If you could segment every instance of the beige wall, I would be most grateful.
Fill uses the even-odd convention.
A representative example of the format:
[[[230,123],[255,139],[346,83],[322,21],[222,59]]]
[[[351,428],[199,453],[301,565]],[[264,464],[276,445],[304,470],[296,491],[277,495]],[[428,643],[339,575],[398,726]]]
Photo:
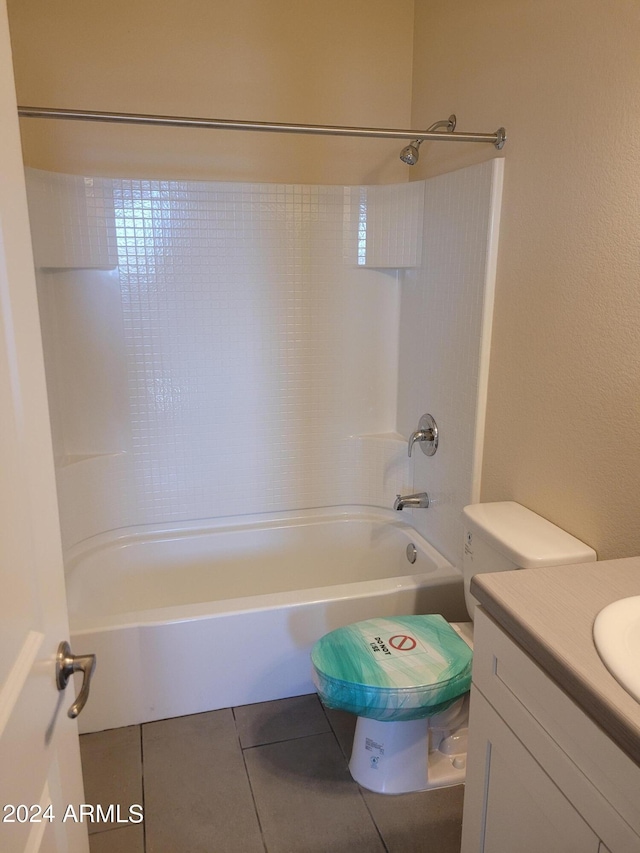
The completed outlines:
[[[85,4],[68,0],[9,0],[9,9],[19,104],[81,109],[187,115],[257,121],[407,127],[410,118],[413,17],[413,0],[220,0],[91,0]],[[397,141],[344,139],[243,132],[121,127],[29,119],[21,121],[26,162],[40,168],[105,175],[125,175],[281,182],[370,183],[408,180],[407,169],[399,162]]]
[[[638,238],[640,186],[640,8],[637,0],[455,0],[449,3],[415,0],[415,32],[412,0],[236,0],[232,2],[145,0],[80,3],[10,0],[10,10],[19,100],[31,104],[139,112],[193,114],[255,120],[390,126],[423,125],[457,112],[459,130],[492,131],[502,124],[507,127],[506,168],[484,471],[483,500],[516,499],[587,541],[605,558],[640,553],[640,242]],[[419,165],[410,171],[398,161],[398,143],[210,131],[142,129],[23,120],[26,160],[39,167],[96,173],[322,183],[393,182],[445,171],[497,154],[491,146],[424,144]],[[410,108],[413,53],[413,116]]]
[[[505,178],[483,478],[482,500],[516,499],[596,547],[601,559],[640,554],[640,49],[640,4],[635,0],[482,0],[458,0],[452,3],[416,0],[413,123],[455,110],[459,129],[491,131],[504,123],[508,132]],[[412,179],[491,156],[491,148],[425,145]]]

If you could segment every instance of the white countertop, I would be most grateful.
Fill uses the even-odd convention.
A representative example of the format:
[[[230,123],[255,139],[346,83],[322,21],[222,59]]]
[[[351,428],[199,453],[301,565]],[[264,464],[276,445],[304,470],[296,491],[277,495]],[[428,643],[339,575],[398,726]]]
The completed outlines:
[[[619,599],[640,594],[640,556],[626,559],[475,575],[472,581],[471,591],[490,615],[635,762],[640,765],[640,704],[624,690],[604,666],[594,645],[592,633],[594,618],[603,607]]]

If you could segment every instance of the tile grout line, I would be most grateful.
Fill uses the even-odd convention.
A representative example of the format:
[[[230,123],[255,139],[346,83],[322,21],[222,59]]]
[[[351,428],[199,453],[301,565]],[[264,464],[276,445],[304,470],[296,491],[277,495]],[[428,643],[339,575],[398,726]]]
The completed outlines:
[[[144,755],[143,738],[143,724],[140,724],[140,748],[141,770],[141,782],[142,802],[143,816],[144,814],[143,823],[143,853],[146,853],[147,848],[146,829],[146,814],[145,791]]]
[[[334,737],[336,741],[341,752],[348,764],[349,758],[344,750],[335,730],[330,718],[327,713],[327,710],[321,701],[319,699],[320,706],[328,723],[330,730]]]
[[[110,826],[104,829],[89,833],[89,841],[93,837],[101,836],[111,832],[124,831],[129,827],[123,826],[119,826]]]
[[[248,770],[244,753],[245,751],[242,746],[238,729],[235,711],[235,707],[232,707],[231,710],[234,723],[234,727],[236,734],[236,739],[240,750],[246,778],[248,783],[257,820],[263,846],[265,853],[268,853],[268,850],[258,809],[255,795]]]
[[[362,788],[358,783],[358,793],[361,799],[362,800],[375,828],[384,849],[385,853],[389,853],[389,849],[387,845],[381,830],[378,825],[366,799],[363,794]]]
[[[379,837],[385,852],[385,853],[389,853],[389,849],[386,843],[381,831],[369,806],[366,799],[363,795],[361,786],[357,783],[358,794],[362,801]],[[347,767],[348,769],[349,759],[343,749],[339,739],[323,704],[320,702],[321,707],[328,722],[335,740],[347,763]]]
[[[243,753],[255,749],[277,744],[286,743],[311,737],[316,737],[321,735],[330,734],[335,737],[335,734],[331,728],[330,731],[316,732],[300,735],[296,735],[292,737],[285,737],[275,740],[271,740],[260,743],[252,744],[246,747],[241,746]]]

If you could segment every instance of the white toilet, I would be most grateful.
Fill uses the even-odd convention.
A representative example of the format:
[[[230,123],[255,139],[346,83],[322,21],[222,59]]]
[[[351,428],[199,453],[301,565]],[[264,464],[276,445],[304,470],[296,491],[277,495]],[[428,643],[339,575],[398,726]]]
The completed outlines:
[[[313,679],[320,698],[327,707],[350,711],[358,715],[349,770],[357,783],[377,793],[400,794],[464,783],[466,772],[467,730],[473,635],[473,623],[447,623],[441,616],[427,615],[367,620],[332,631],[317,642],[312,651]],[[596,561],[595,550],[514,501],[471,505],[464,509],[464,593],[471,619],[476,602],[469,592],[471,578],[477,573]]]

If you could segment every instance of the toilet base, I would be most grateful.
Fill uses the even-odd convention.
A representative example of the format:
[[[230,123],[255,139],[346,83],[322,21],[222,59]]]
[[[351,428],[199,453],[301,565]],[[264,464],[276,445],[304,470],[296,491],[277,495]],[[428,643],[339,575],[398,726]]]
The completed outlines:
[[[358,717],[349,769],[354,780],[363,787],[376,793],[397,794],[429,790],[464,783],[466,774],[468,694],[446,711],[436,717],[397,722],[386,722]]]

